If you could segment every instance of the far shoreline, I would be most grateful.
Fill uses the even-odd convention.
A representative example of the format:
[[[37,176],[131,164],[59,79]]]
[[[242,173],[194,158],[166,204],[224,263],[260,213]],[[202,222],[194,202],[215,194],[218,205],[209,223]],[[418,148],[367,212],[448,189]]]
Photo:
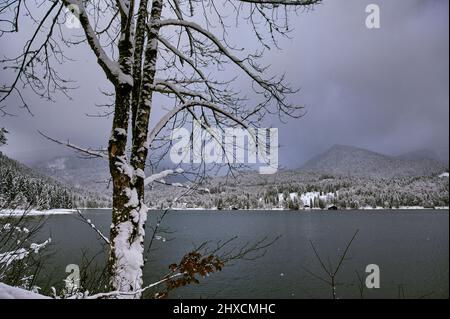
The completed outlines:
[[[175,211],[206,211],[229,212],[237,212],[242,211],[249,212],[256,211],[291,212],[320,212],[359,211],[403,211],[407,210],[414,211],[429,210],[444,211],[448,211],[450,208],[448,207],[437,207],[433,208],[417,207],[401,207],[397,208],[359,208],[335,209],[337,210],[331,209],[309,208],[303,209],[293,210],[295,209],[273,208],[268,209],[266,208],[242,209],[232,209],[202,208],[168,208],[162,209],[152,208],[148,211],[162,211],[166,210]]]
[[[359,208],[355,209],[351,208],[343,209],[331,209],[309,208],[296,210],[280,208],[275,208],[265,209],[261,208],[249,209],[232,209],[202,208],[167,208],[163,209],[155,208],[149,208],[149,212],[158,212],[166,210],[180,212],[205,212],[209,211],[214,212],[224,212],[228,213],[239,212],[290,212],[294,213],[327,212],[341,212],[364,211],[421,211],[425,210],[432,211],[449,211],[450,207],[440,207],[428,208],[416,206],[404,206],[406,207],[392,208]],[[27,217],[46,216],[59,215],[72,215],[77,213],[77,209],[54,209],[39,211],[41,210],[33,210],[27,211],[20,209],[15,210],[11,209],[0,210],[0,218],[13,217],[21,217],[25,215]],[[102,208],[77,208],[81,211],[98,210],[112,210],[112,208],[100,207]]]

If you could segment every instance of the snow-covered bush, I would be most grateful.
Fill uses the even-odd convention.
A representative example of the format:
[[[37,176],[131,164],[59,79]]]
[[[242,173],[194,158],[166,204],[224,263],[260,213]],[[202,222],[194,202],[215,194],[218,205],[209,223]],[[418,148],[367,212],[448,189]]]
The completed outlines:
[[[33,240],[41,225],[40,221],[29,225],[25,222],[26,211],[23,216],[19,217],[15,214],[6,215],[4,214],[0,215],[0,282],[35,292],[38,292],[40,288],[36,286],[36,280],[42,265],[43,251],[51,242],[51,237],[42,242],[36,242]]]

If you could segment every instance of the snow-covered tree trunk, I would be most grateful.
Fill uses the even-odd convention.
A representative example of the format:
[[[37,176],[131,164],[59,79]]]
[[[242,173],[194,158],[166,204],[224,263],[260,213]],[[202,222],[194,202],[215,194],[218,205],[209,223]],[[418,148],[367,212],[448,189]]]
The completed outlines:
[[[152,92],[151,88],[154,82],[158,49],[158,23],[154,28],[151,21],[159,21],[161,17],[162,5],[162,0],[153,0],[144,60],[143,74],[141,82],[141,65],[146,25],[146,2],[141,3],[138,14],[137,27],[137,36],[134,44],[127,40],[127,28],[125,24],[121,42],[119,43],[120,53],[119,61],[122,71],[126,74],[130,74],[132,69],[138,74],[133,74],[133,90],[129,85],[124,84],[116,88],[116,96],[113,126],[109,147],[110,170],[113,180],[113,218],[110,235],[111,246],[109,260],[109,267],[111,279],[111,288],[117,291],[131,292],[141,290],[143,281],[142,270],[144,263],[144,247],[145,225],[148,210],[144,202],[144,173],[148,150],[147,140],[152,98]],[[132,109],[132,147],[131,158],[128,165],[126,150],[129,112]],[[132,66],[133,53],[135,54]],[[141,296],[137,294],[132,297]]]

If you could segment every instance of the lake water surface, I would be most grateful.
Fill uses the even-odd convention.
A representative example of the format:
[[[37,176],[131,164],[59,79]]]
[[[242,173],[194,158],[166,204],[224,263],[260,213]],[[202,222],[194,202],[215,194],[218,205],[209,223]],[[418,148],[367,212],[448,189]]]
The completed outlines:
[[[449,298],[449,211],[422,210],[418,211],[397,211],[324,211],[300,212],[278,211],[182,211],[170,212],[163,221],[162,227],[169,227],[172,233],[167,235],[168,241],[157,241],[151,254],[151,260],[144,269],[146,282],[156,281],[167,272],[169,264],[180,261],[183,255],[205,241],[218,242],[237,236],[236,246],[241,246],[248,242],[255,242],[266,236],[272,237],[283,236],[270,247],[264,257],[253,261],[238,260],[220,272],[203,279],[200,284],[181,288],[171,293],[170,298],[331,298],[331,288],[308,272],[324,275],[310,245],[311,240],[326,264],[336,265],[343,250],[355,231],[359,232],[337,277],[338,281],[337,293],[339,298],[360,298],[357,272],[364,277],[367,264],[378,264],[381,272],[381,289],[364,290],[364,298]],[[90,228],[75,215],[48,216],[39,236],[42,240],[51,235],[54,252],[51,263],[53,276],[64,278],[66,264],[79,264],[83,251],[92,255],[102,251],[101,242]],[[106,233],[111,223],[110,210],[87,210],[83,213]],[[149,213],[148,232],[161,212],[153,211]],[[96,260],[103,261],[105,255],[100,254]]]

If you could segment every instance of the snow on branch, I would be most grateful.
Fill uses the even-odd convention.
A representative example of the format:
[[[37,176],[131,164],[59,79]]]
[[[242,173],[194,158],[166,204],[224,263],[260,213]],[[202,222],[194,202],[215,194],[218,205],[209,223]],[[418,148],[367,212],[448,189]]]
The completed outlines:
[[[162,37],[158,35],[158,40],[168,49],[171,51],[183,61],[187,62],[205,83],[210,91],[212,91],[212,89],[209,84],[209,82],[207,78],[201,69],[197,67],[197,66],[193,59],[189,58],[178,49],[174,46],[168,41]]]
[[[155,84],[151,86],[152,89],[158,92],[165,94],[172,94],[170,93],[177,95],[178,97],[182,96],[186,96],[195,97],[205,100],[208,100],[208,97],[201,93],[196,91],[190,90],[184,87],[181,87],[173,83],[157,79],[156,81],[155,79]]]
[[[284,104],[281,94],[286,88],[282,87],[279,83],[273,83],[269,81],[265,80],[258,75],[251,71],[243,62],[243,60],[232,54],[228,48],[213,34],[209,31],[205,29],[198,24],[194,22],[184,20],[170,19],[162,20],[156,22],[160,27],[167,26],[183,26],[191,29],[196,31],[212,41],[222,54],[223,54],[227,57],[242,70],[253,80],[262,88],[271,94],[280,103]]]
[[[3,264],[7,268],[8,268],[10,264],[16,261],[25,259],[26,258],[32,253],[38,254],[40,250],[44,248],[49,244],[51,243],[51,238],[49,238],[49,239],[40,244],[34,243],[31,244],[28,250],[24,248],[20,248],[12,251],[1,253],[0,254],[0,265]]]
[[[74,5],[78,7],[79,11],[79,19],[84,31],[85,31],[86,38],[92,50],[95,54],[98,60],[98,64],[102,67],[108,78],[112,83],[116,85],[123,84],[127,84],[133,87],[133,80],[131,76],[126,74],[122,71],[117,63],[111,59],[109,57],[104,50],[98,38],[89,21],[89,18],[85,10],[84,4],[78,0],[62,0],[66,6],[70,5]]]
[[[162,180],[167,177],[171,175],[178,174],[180,174],[184,172],[183,169],[179,168],[174,171],[175,170],[165,170],[161,172],[154,174],[144,179],[144,185],[147,186],[152,183],[159,180]]]
[[[81,219],[91,227],[99,236],[105,243],[109,245],[110,243],[109,239],[99,230],[91,220],[86,218],[80,211],[81,210],[76,209],[77,212]]]
[[[189,284],[199,282],[198,277],[205,277],[211,274],[221,271],[226,264],[236,260],[255,260],[264,256],[267,249],[273,245],[280,237],[277,237],[271,240],[265,237],[253,244],[247,243],[240,247],[232,247],[238,237],[236,236],[228,240],[216,242],[215,247],[209,248],[210,242],[204,242],[192,251],[183,256],[179,263],[174,263],[169,266],[170,273],[160,280],[135,291],[115,291],[97,294],[85,297],[88,299],[98,299],[117,298],[129,296],[139,296],[149,289],[165,283],[167,287],[161,292],[155,294],[155,298],[161,298],[166,297],[171,290]]]
[[[172,275],[156,282],[148,285],[136,291],[131,291],[127,292],[121,291],[114,291],[105,293],[101,293],[86,297],[85,299],[105,299],[123,296],[133,296],[140,295],[146,291],[161,284],[171,280],[173,279],[185,275],[182,273],[178,273],[173,275]]]
[[[180,0],[173,0],[175,8],[175,13],[178,19],[180,20],[184,20],[183,14],[181,9],[181,5],[179,1]],[[186,32],[188,36],[191,54],[191,57],[194,53],[194,48],[195,44],[194,43],[195,41],[190,29],[189,28],[185,28]]]
[[[154,174],[144,179],[144,186],[148,186],[152,183],[158,183],[163,185],[175,187],[179,188],[183,188],[189,190],[193,190],[201,192],[209,193],[210,191],[209,189],[205,188],[198,188],[180,183],[174,183],[166,182],[164,179],[171,175],[184,173],[184,170],[182,168],[178,168],[175,170],[165,170],[159,173]]]

